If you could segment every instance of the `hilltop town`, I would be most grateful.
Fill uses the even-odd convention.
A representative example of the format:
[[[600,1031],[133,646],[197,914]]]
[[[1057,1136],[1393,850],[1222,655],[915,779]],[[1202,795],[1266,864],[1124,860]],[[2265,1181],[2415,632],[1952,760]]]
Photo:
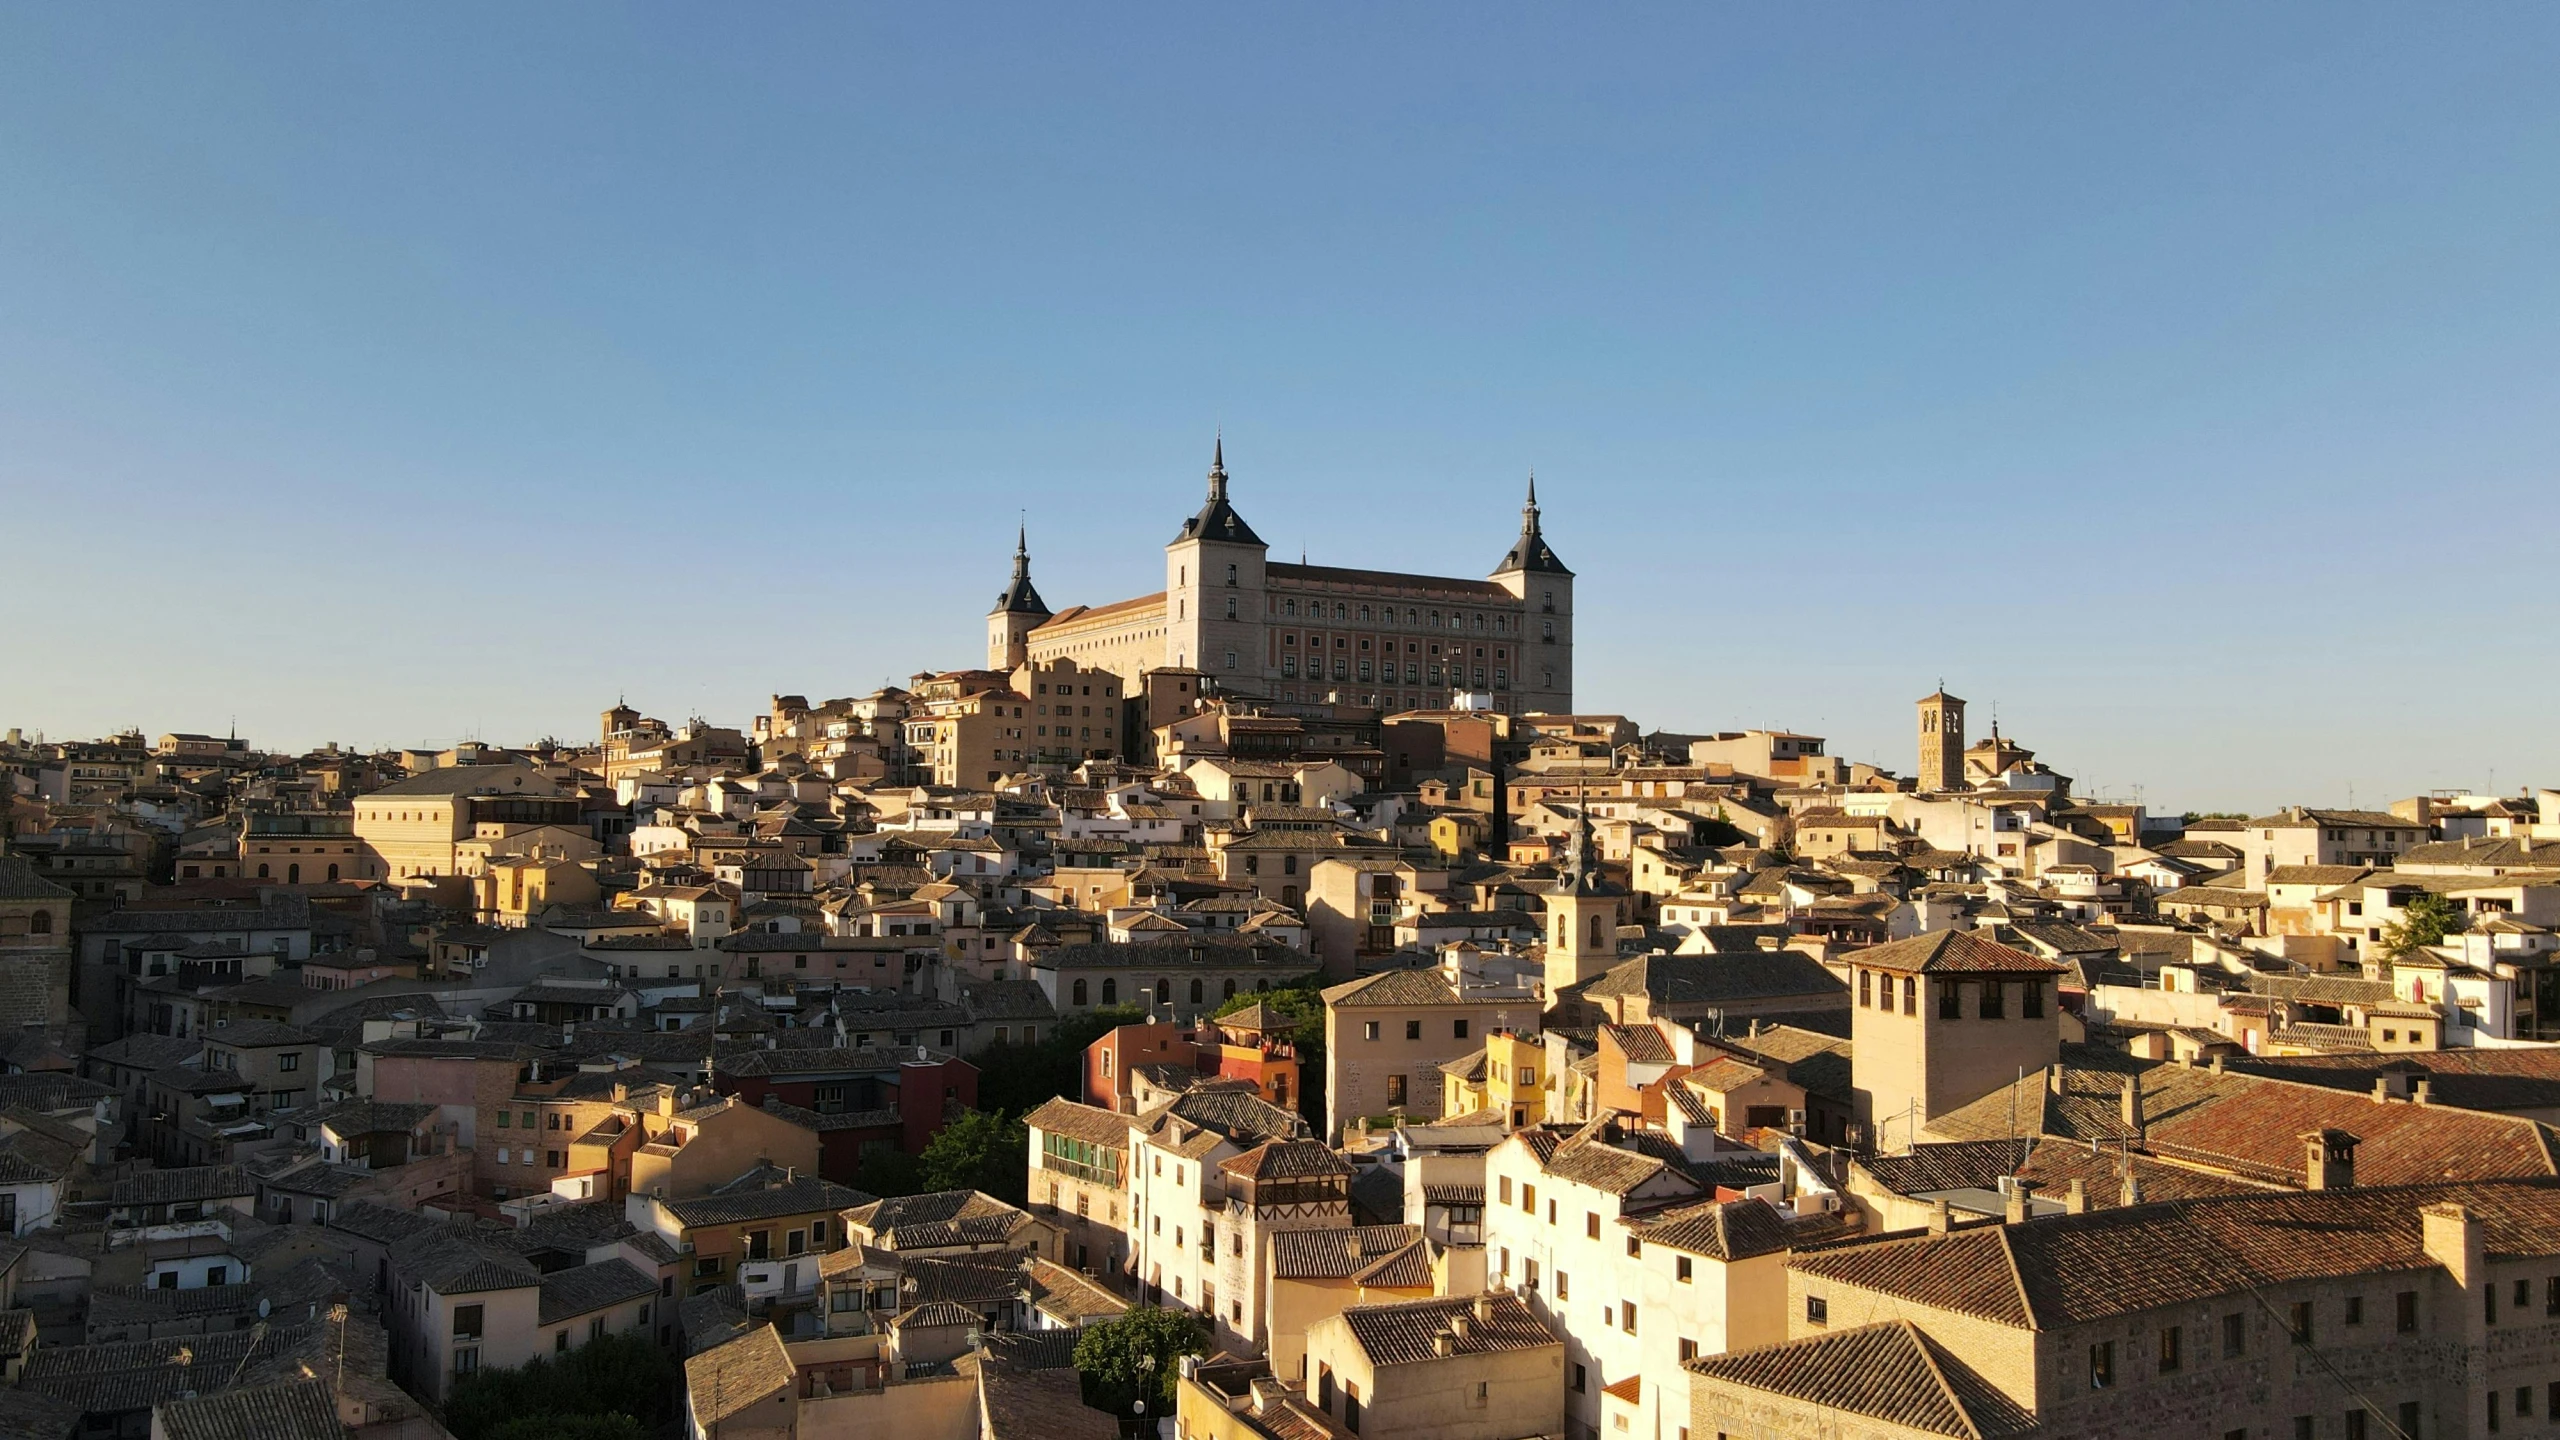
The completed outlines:
[[[665,722],[617,698],[587,739],[290,753],[200,732],[0,744],[0,1436],[515,1436],[574,1433],[945,1440],[1151,1433],[1232,1440],[2222,1435],[2227,1440],[2450,1440],[2560,1422],[2560,790],[2414,795],[2381,808],[2199,817],[2096,797],[1940,686],[1913,705],[1910,753],[1853,759],[1790,730],[1702,733],[1575,706],[1574,579],[1531,491],[1488,579],[1274,562],[1232,495],[1221,447],[1154,594],[1052,610],[1021,534],[977,663],[843,699],[780,693],[757,715]]]

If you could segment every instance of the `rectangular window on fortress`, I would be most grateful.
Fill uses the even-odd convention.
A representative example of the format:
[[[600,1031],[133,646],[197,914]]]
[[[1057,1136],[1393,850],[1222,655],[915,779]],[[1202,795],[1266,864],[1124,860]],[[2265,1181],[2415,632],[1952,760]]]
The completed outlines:
[[[1939,991],[1938,1004],[1938,1019],[1952,1020],[1961,1018],[1961,987],[1958,981],[1942,980],[1937,982]]]
[[[2168,1326],[2159,1331],[2158,1358],[2157,1370],[2164,1375],[2177,1372],[2182,1367],[2182,1329],[2178,1326]]]
[[[2044,1013],[2044,1001],[2041,981],[2029,981],[2022,984],[2020,1012],[2023,1018],[2041,1018]]]

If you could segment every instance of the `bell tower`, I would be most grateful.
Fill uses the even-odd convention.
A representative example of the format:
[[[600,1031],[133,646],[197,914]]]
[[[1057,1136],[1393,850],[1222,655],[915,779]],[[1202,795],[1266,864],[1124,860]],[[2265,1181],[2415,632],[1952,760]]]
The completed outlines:
[[[1547,935],[1545,955],[1546,1003],[1552,1009],[1561,991],[1599,976],[1618,963],[1617,932],[1627,891],[1604,877],[1593,864],[1588,813],[1578,814],[1566,861],[1545,900]]]
[[[1533,474],[1529,478],[1519,536],[1489,578],[1520,602],[1516,711],[1571,712],[1573,691],[1573,605],[1574,574],[1555,554],[1543,535]]]
[[[1965,702],[1945,691],[1942,684],[1938,690],[1918,702],[1919,744],[1918,788],[1921,793],[1939,793],[1968,788],[1964,779],[1965,727]]]
[[[1213,679],[1259,681],[1265,674],[1266,595],[1264,570],[1268,547],[1230,504],[1221,435],[1214,446],[1206,502],[1167,547],[1165,666],[1195,668]]]
[[[1027,552],[1027,529],[1019,527],[1011,581],[988,616],[988,669],[1009,672],[1027,663],[1029,633],[1053,614],[1032,585]]]

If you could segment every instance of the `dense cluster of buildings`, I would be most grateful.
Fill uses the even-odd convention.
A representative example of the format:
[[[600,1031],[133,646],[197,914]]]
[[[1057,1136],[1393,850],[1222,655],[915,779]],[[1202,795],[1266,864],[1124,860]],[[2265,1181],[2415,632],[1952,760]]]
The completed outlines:
[[[2234,1440],[2454,1440],[2559,1424],[2560,791],[2418,796],[2383,809],[2176,817],[2090,796],[1941,688],[1916,703],[1914,764],[1852,761],[1793,731],[1683,734],[1573,707],[1573,577],[1547,543],[1535,493],[1487,580],[1279,564],[1239,512],[1220,453],[1205,502],[1167,545],[1161,593],[1052,612],[1020,540],[977,667],[820,704],[787,695],[736,728],[609,708],[592,740],[290,755],[206,734],[0,745],[0,1435],[431,1435],[457,1381],[623,1334],[680,1359],[692,1435],[946,1439],[1115,1434],[1074,1371],[1077,1338],[1143,1304],[1196,1317],[1163,1433],[1223,1440],[2205,1435]],[[1017,1192],[866,1189],[977,1105],[989,1071],[1066,1045],[1081,1078],[1024,1116]]]

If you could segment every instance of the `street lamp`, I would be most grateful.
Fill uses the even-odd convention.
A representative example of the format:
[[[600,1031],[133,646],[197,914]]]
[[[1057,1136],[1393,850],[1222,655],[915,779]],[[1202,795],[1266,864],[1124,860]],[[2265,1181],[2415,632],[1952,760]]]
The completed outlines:
[[[1157,1366],[1157,1359],[1152,1353],[1140,1356],[1139,1365],[1142,1373],[1141,1396],[1133,1402],[1133,1413],[1143,1420],[1147,1410],[1146,1393],[1152,1390],[1152,1375]]]

